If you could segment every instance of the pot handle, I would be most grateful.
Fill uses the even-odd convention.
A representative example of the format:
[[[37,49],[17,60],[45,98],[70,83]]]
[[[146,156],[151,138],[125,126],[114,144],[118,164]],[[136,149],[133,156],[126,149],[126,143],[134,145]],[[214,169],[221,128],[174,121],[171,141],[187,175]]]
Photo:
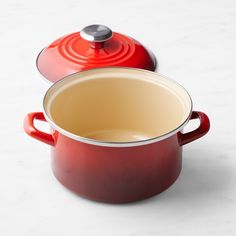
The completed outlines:
[[[184,145],[193,141],[203,136],[209,131],[210,127],[210,122],[208,117],[205,113],[197,111],[193,111],[191,115],[190,120],[194,119],[198,119],[200,120],[200,124],[198,128],[190,132],[184,134],[180,132],[179,134],[180,140],[180,145]]]
[[[24,131],[30,136],[38,140],[50,145],[54,146],[55,144],[55,140],[52,134],[49,134],[39,130],[34,126],[34,122],[35,118],[37,120],[45,121],[46,123],[46,120],[43,113],[41,112],[32,112],[34,113],[30,113],[25,117],[24,122]]]

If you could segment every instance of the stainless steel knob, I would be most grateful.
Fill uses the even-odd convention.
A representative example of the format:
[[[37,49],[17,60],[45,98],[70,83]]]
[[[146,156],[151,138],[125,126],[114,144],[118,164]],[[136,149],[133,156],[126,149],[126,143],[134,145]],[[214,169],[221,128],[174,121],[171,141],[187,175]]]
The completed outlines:
[[[93,24],[95,25],[91,25],[87,26],[80,31],[80,34],[82,38],[90,42],[95,42],[93,43],[99,42],[103,42],[111,38],[112,36],[112,30],[106,26],[97,24]]]

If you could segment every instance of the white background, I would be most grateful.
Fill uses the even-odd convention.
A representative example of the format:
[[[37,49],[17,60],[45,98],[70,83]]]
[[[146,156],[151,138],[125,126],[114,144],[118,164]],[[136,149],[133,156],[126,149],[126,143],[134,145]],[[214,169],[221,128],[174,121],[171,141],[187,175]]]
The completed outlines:
[[[236,83],[236,0],[211,1],[201,0],[196,1],[190,0],[145,0],[141,1],[121,0],[117,1],[107,0],[92,1],[88,0],[67,0],[55,1],[49,0],[31,1],[8,0],[0,3],[0,148],[0,236],[15,235],[31,236],[38,235],[79,235],[83,236],[98,235],[105,236],[184,235],[236,235]],[[182,172],[176,183],[165,192],[148,200],[132,204],[120,205],[111,205],[92,202],[78,197],[61,186],[55,179],[50,169],[49,146],[32,139],[23,132],[22,125],[23,119],[26,114],[33,111],[41,111],[42,98],[49,85],[40,78],[35,66],[35,59],[40,50],[55,39],[65,34],[78,31],[85,26],[94,23],[101,23],[107,25],[114,30],[136,38],[155,53],[159,62],[159,72],[174,79],[183,85],[192,96],[195,109],[205,111],[211,119],[211,132],[202,139],[185,146]]]

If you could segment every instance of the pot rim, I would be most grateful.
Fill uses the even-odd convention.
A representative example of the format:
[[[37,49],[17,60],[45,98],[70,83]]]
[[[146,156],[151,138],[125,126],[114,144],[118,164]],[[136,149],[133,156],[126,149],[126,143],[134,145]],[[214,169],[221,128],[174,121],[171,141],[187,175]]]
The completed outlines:
[[[150,144],[161,141],[170,137],[182,130],[186,124],[187,124],[190,119],[192,112],[193,108],[193,104],[192,99],[190,95],[184,87],[174,80],[173,80],[168,77],[156,72],[150,71],[143,69],[127,67],[114,66],[110,66],[108,67],[103,67],[95,68],[84,70],[80,72],[76,72],[64,77],[53,84],[49,87],[44,96],[43,101],[43,111],[45,118],[52,128],[53,128],[62,134],[74,140],[89,144],[98,146],[113,147],[127,147],[140,146]],[[190,108],[189,113],[186,119],[177,127],[169,132],[166,133],[162,135],[153,137],[151,138],[133,141],[116,142],[112,141],[104,141],[88,138],[74,134],[58,126],[48,115],[46,111],[46,98],[48,94],[49,91],[56,85],[60,83],[69,77],[78,74],[88,71],[96,70],[109,69],[107,68],[112,69],[110,68],[121,69],[126,69],[136,71],[142,71],[151,74],[158,75],[170,81],[175,83],[178,86],[182,88],[189,98],[190,102]]]

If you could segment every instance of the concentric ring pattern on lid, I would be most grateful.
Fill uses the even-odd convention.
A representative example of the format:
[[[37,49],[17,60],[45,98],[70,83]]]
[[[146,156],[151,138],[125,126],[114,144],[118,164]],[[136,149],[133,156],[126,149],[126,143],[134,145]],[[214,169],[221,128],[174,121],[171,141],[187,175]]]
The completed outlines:
[[[137,41],[132,38],[119,33],[113,32],[107,27],[102,25],[91,25],[86,27],[79,32],[74,33],[61,37],[42,50],[37,59],[37,66],[40,73],[48,80],[54,83],[66,76],[80,71],[98,67],[117,66],[131,67],[144,69],[154,71],[156,67],[156,63],[155,58],[151,52],[150,52]]]

